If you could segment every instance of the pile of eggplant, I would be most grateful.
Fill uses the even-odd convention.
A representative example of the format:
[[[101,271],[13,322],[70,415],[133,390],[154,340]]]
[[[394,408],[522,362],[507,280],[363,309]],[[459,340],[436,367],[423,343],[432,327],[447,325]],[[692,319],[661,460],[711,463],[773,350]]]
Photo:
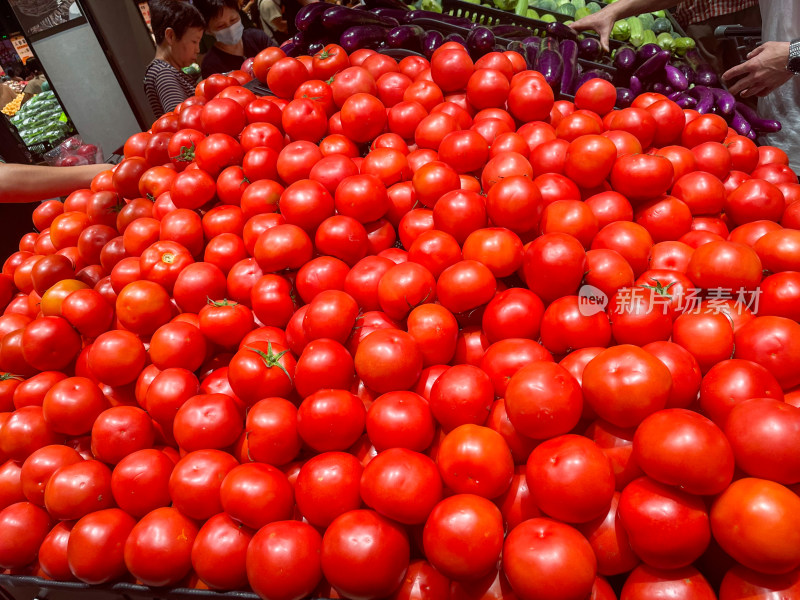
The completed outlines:
[[[557,94],[569,97],[586,81],[593,78],[607,79],[617,87],[617,108],[626,108],[641,93],[650,91],[664,94],[684,108],[719,114],[739,133],[754,139],[761,133],[780,131],[780,123],[762,119],[748,106],[738,101],[721,86],[717,75],[696,50],[690,50],[681,58],[673,57],[672,52],[652,43],[642,45],[638,49],[628,46],[617,48],[612,56],[605,55],[596,37],[579,35],[567,25],[557,22],[541,22],[541,26],[534,29],[517,25],[503,24],[489,27],[477,24],[467,18],[420,10],[412,10],[400,0],[366,0],[366,5],[354,8],[315,2],[302,7],[296,18],[298,33],[282,46],[287,55],[314,54],[330,43],[339,43],[349,54],[362,48],[379,50],[395,57],[421,55],[430,58],[435,50],[446,41],[461,42],[475,60],[492,51],[516,50],[525,58],[529,68],[541,72]]]
[[[630,105],[635,97],[644,92],[657,92],[665,95],[682,107],[696,110],[701,114],[714,113],[724,117],[732,128],[742,135],[755,139],[758,134],[778,132],[781,127],[780,122],[761,119],[753,109],[736,99],[722,86],[716,73],[708,63],[703,60],[697,50],[691,50],[681,59],[674,59],[670,50],[664,50],[655,44],[645,44],[637,50],[627,47],[618,48],[614,55],[615,74],[612,82],[617,86],[617,106],[623,108]]]

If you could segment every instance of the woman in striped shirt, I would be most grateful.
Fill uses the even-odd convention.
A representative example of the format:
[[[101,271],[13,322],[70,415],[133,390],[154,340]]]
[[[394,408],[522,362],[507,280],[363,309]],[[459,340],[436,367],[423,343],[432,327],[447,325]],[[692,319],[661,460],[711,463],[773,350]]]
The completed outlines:
[[[205,22],[199,11],[191,3],[180,0],[150,0],[151,23],[157,47],[155,58],[147,68],[144,79],[144,88],[156,118],[172,110],[179,104],[195,94],[196,79],[184,73],[181,69],[194,63],[199,52],[199,46],[205,27]]]

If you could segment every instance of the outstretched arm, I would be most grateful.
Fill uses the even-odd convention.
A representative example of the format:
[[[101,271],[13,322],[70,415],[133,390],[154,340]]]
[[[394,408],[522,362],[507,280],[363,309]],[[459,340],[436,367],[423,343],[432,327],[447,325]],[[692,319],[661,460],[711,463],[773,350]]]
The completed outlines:
[[[598,33],[601,39],[601,45],[608,52],[611,31],[615,22],[627,17],[669,8],[679,4],[679,0],[618,0],[599,11],[576,21],[571,25],[576,31],[592,30]]]
[[[89,188],[92,180],[100,172],[113,168],[113,165],[102,164],[66,167],[58,167],[12,164],[0,163],[0,203],[22,203],[39,201],[60,196],[65,196],[78,189]]]

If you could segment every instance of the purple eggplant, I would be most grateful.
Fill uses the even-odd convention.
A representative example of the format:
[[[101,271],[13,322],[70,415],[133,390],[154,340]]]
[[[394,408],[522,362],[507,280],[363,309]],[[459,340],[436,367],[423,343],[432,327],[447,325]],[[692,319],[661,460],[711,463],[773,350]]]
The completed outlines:
[[[667,50],[664,50],[657,53],[648,59],[635,70],[634,75],[640,80],[652,78],[662,73],[670,58],[671,52]]]
[[[545,29],[548,35],[561,39],[570,39],[576,41],[578,40],[578,35],[576,31],[570,27],[562,23],[557,22],[547,23]]]
[[[637,54],[637,64],[641,65],[663,50],[657,44],[649,43],[643,45],[638,49]]]
[[[325,43],[321,41],[317,41],[312,43],[308,45],[307,50],[308,54],[313,56],[324,49]]]
[[[281,50],[283,50],[287,56],[292,57],[300,56],[303,52],[301,48],[297,46],[291,38],[290,40],[285,43],[281,46]]]
[[[510,39],[523,39],[529,37],[531,32],[528,28],[515,25],[503,24],[492,26],[491,29],[495,36]]]
[[[577,79],[575,86],[574,85],[576,92],[584,84],[592,79],[603,79],[610,82],[611,77],[606,71],[597,69],[599,70],[590,70],[582,72]]]
[[[329,29],[336,29],[341,30],[356,26],[363,26],[376,25],[384,27],[395,27],[399,25],[398,20],[388,17],[382,17],[369,11],[357,10],[342,6],[332,6],[325,11],[322,16],[322,24]]]
[[[601,57],[603,52],[602,47],[598,39],[593,37],[586,37],[579,42],[579,57],[587,60],[594,61]]]
[[[688,91],[697,101],[696,110],[702,114],[705,114],[711,111],[714,106],[715,102],[714,96],[710,89],[701,85],[697,85]]]
[[[479,58],[494,49],[495,43],[495,34],[487,27],[480,26],[471,30],[466,40],[467,44],[467,50],[474,60]]]
[[[683,91],[688,88],[688,80],[680,69],[668,64],[665,66],[666,80],[669,85],[676,90]]]
[[[537,59],[536,70],[542,73],[546,81],[553,89],[556,93],[560,90],[561,80],[564,68],[564,62],[558,48],[558,43],[554,38],[548,37],[542,40]]]
[[[719,85],[719,79],[715,71],[708,65],[702,65],[695,73],[695,83],[709,87]]]
[[[459,33],[449,33],[444,39],[445,42],[456,42],[466,47],[467,43],[466,39]]]
[[[636,62],[636,52],[631,48],[625,47],[616,51],[613,66],[618,71],[623,74],[632,72]]]
[[[685,92],[681,92],[679,96],[673,100],[680,108],[687,109],[691,109],[697,106],[697,99]]]
[[[641,94],[643,90],[642,84],[637,76],[631,76],[629,83],[629,88],[634,95],[637,96]]]
[[[563,39],[560,44],[559,50],[561,54],[563,62],[563,70],[561,80],[560,89],[562,93],[573,94],[575,90],[574,88],[577,78],[578,43],[570,39]]]
[[[376,49],[386,38],[387,32],[385,27],[377,25],[357,25],[349,28],[340,36],[340,44],[347,53],[351,53],[358,49],[365,48]]]
[[[295,25],[299,31],[305,31],[309,29],[317,22],[321,22],[322,14],[331,7],[329,4],[322,2],[315,2],[303,6],[298,12],[295,19]]]
[[[651,87],[651,91],[655,93],[664,94],[666,94],[666,86],[667,85],[662,82],[654,82]]]
[[[538,52],[538,47],[540,46],[541,42],[541,38],[538,36],[529,36],[522,40],[522,43],[527,45],[532,44],[536,46]]]
[[[513,40],[508,43],[507,50],[512,51],[519,53],[523,58],[525,55],[525,45],[522,41],[518,40]]]
[[[715,98],[716,106],[718,109],[720,114],[726,117],[732,117],[734,114],[736,101],[732,94],[721,88],[712,88],[711,91]]]
[[[534,70],[536,67],[541,40],[537,43],[532,41],[525,44],[525,51],[523,55],[525,57],[528,69]]]
[[[775,133],[781,130],[781,125],[778,121],[763,119],[751,108],[745,104],[737,101],[734,108],[748,121],[755,132],[762,133]]]
[[[402,25],[390,30],[386,36],[386,42],[388,47],[393,48],[406,48],[415,52],[422,52],[422,39],[425,33],[423,29],[416,25]]]
[[[731,127],[740,135],[747,136],[752,130],[750,123],[746,120],[738,110],[734,110],[733,116],[730,123]]]
[[[431,30],[426,33],[422,41],[422,45],[423,53],[426,58],[430,59],[435,50],[444,43],[444,35],[437,31]]]
[[[630,107],[634,99],[634,96],[630,89],[622,87],[617,87],[617,97],[616,106],[620,108],[625,108]]]

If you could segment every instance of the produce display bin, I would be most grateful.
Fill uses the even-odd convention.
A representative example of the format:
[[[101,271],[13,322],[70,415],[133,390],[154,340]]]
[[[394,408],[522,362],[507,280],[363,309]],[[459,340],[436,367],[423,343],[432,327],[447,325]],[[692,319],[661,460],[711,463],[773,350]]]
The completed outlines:
[[[154,588],[128,583],[119,583],[102,586],[92,586],[78,582],[60,582],[47,580],[32,576],[13,576],[0,574],[0,600],[35,600],[41,598],[52,600],[74,600],[79,597],[83,600],[251,600],[260,600],[256,593],[240,591],[222,592],[184,588],[164,589]],[[309,600],[333,600],[329,598],[313,598]]]
[[[480,24],[489,26],[503,24],[516,25],[533,29],[540,29],[546,26],[547,22],[526,17],[485,5],[472,3],[461,0],[443,0],[443,13],[450,15],[469,18]],[[567,16],[537,9],[537,12],[554,15],[558,22],[564,22],[571,19]],[[621,47],[623,43],[612,39],[610,43],[611,50]],[[591,37],[598,37],[591,33],[583,33]],[[602,65],[607,69],[607,65]]]

